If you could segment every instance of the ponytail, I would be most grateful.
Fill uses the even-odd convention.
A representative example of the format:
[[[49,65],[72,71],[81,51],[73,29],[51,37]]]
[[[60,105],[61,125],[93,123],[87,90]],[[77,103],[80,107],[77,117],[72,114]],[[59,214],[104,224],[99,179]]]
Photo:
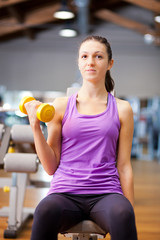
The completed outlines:
[[[114,89],[115,84],[114,81],[111,76],[110,71],[109,69],[106,73],[105,82],[105,87],[108,92],[112,92]]]

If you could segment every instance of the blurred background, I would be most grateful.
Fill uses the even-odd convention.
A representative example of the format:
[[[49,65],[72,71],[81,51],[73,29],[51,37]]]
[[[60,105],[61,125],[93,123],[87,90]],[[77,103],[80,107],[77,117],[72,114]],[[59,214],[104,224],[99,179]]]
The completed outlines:
[[[94,0],[71,0],[67,1],[55,0],[35,0],[31,1],[23,0],[8,0],[4,1],[0,1],[0,107],[0,122],[10,126],[18,122],[26,121],[26,118],[22,118],[19,112],[15,111],[18,107],[19,102],[22,97],[26,95],[32,95],[38,99],[45,102],[52,102],[55,97],[65,95],[68,87],[81,85],[81,77],[77,65],[77,55],[80,42],[87,35],[100,35],[106,37],[109,41],[111,45],[115,62],[111,72],[112,76],[115,81],[115,88],[116,96],[121,98],[126,99],[130,102],[134,112],[135,128],[133,141],[132,156],[151,160],[155,158],[160,160],[160,47],[160,5],[159,1],[153,0],[148,1],[126,0],[123,1],[119,0],[98,1]],[[62,15],[58,15],[59,10],[63,11]],[[64,16],[67,11],[68,17]]]
[[[160,155],[160,0],[154,0],[67,0],[0,0],[0,123],[10,128],[16,124],[28,124],[28,117],[21,113],[18,108],[20,100],[25,96],[32,96],[41,101],[50,103],[57,97],[66,95],[67,87],[80,87],[82,82],[77,63],[79,45],[84,38],[89,35],[101,35],[108,39],[112,48],[114,63],[111,74],[115,82],[115,95],[130,102],[134,115],[134,133],[131,153],[135,187],[135,213],[139,240],[160,240],[160,234]],[[35,207],[46,194],[50,179],[39,164],[38,172],[29,176],[31,188],[26,189],[25,206]],[[3,193],[3,176],[6,185],[6,176],[11,182],[11,176],[0,168],[0,208],[9,203],[9,193]],[[19,238],[25,240],[30,239],[32,220],[23,230]],[[7,218],[0,217],[0,238],[2,239],[3,232],[7,225]],[[41,123],[46,135],[46,125]],[[28,151],[28,146],[24,145],[23,150]],[[0,142],[0,155],[3,150]],[[15,146],[10,145],[11,149],[15,151]],[[29,150],[33,151],[33,146],[29,146]],[[110,239],[107,234],[106,240]]]

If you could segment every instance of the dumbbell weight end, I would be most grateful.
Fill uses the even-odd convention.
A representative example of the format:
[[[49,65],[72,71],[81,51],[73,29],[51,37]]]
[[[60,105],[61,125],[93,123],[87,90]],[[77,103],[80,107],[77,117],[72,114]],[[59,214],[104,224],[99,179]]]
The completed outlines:
[[[38,107],[37,112],[37,117],[40,121],[44,122],[48,122],[51,121],[54,116],[55,112],[55,110],[53,106],[46,103],[43,103]],[[31,97],[24,97],[20,102],[19,107],[20,111],[25,114],[27,114],[27,112],[24,105],[26,105],[24,104],[30,101],[36,100],[35,98]]]
[[[19,107],[20,111],[25,114],[27,114],[27,112],[24,105],[25,105],[25,103],[35,100],[35,98],[33,97],[26,96],[28,97],[23,97],[20,102]]]
[[[40,121],[45,122],[47,122],[51,121],[54,116],[55,112],[55,110],[53,106],[46,103],[43,103],[38,107],[37,112],[37,117]]]

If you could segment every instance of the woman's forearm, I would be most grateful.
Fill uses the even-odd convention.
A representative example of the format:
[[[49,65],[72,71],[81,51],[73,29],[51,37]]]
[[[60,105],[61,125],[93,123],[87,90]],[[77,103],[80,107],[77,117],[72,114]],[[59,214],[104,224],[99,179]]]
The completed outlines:
[[[53,150],[48,144],[42,132],[40,125],[35,126],[37,127],[32,128],[34,137],[35,146],[38,157],[45,170],[49,175],[54,175],[52,174],[56,171],[58,164],[56,157],[56,156]]]
[[[60,159],[61,143],[61,115],[58,110],[56,112],[53,119],[49,122],[47,126],[48,132],[48,139],[46,140],[43,134],[40,126],[40,122],[37,116],[36,111],[37,113],[37,108],[41,103],[41,102],[34,100],[29,102],[25,103],[25,107],[27,111],[28,116],[30,125],[32,129],[34,137],[35,148],[38,156],[45,170],[49,175],[53,175],[57,168],[59,164]]]
[[[132,169],[128,169],[130,170],[119,171],[120,180],[123,193],[125,197],[129,200],[133,207],[134,207],[134,189],[133,174]]]

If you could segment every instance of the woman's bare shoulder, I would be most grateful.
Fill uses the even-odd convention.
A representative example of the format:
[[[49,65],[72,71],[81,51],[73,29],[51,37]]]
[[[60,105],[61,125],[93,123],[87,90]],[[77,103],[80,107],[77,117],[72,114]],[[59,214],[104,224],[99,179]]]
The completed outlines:
[[[123,120],[128,119],[133,117],[133,113],[132,108],[129,102],[125,100],[123,100],[119,98],[114,98],[116,99],[118,111],[120,120]]]
[[[53,103],[52,103],[56,110],[61,111],[65,110],[67,106],[68,101],[68,97],[66,96],[62,97],[59,97],[54,100]]]
[[[127,109],[132,107],[131,106],[130,104],[127,100],[123,100],[119,98],[115,98],[118,106],[119,107],[123,109]]]
[[[53,104],[53,105],[57,106],[61,105],[59,106],[67,104],[68,100],[68,96],[62,96],[64,97],[59,97],[54,99]]]

